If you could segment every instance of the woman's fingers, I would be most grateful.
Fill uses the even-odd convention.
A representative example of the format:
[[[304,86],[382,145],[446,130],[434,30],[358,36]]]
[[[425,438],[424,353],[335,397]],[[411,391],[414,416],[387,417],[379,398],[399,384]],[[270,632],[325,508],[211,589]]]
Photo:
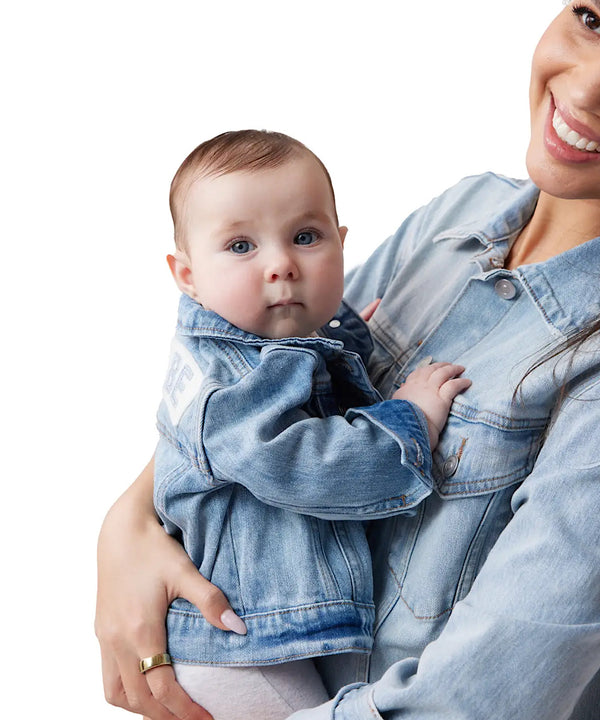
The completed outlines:
[[[366,306],[363,310],[359,313],[361,318],[367,322],[368,322],[381,302],[381,298],[377,298]]]
[[[155,667],[143,674],[139,672],[139,659],[167,651],[165,620],[168,607],[175,598],[182,597],[195,604],[207,620],[224,631],[247,632],[244,623],[234,612],[222,592],[202,577],[179,543],[165,533],[156,520],[152,503],[153,465],[151,461],[131,487],[110,510],[103,524],[98,545],[98,596],[96,622],[96,632],[101,648],[105,696],[109,703],[155,720],[211,720],[210,714],[192,701],[176,681],[173,669],[168,666]]]
[[[177,717],[154,696],[148,683],[149,677],[139,672],[139,658],[133,654],[128,653],[121,657],[121,662],[119,668],[125,691],[127,703],[126,708],[132,712],[145,715],[153,720],[173,720]]]
[[[163,707],[167,708],[176,718],[184,720],[212,720],[212,716],[201,707],[193,702],[177,682],[172,668],[164,666],[152,670],[146,673],[148,685],[156,701]]]
[[[139,671],[139,658],[136,653],[126,642],[122,635],[101,630],[96,630],[101,647],[103,680],[106,700],[113,705],[137,713],[145,713],[153,720],[175,720],[175,716],[166,708],[160,707],[159,703],[155,700],[148,684],[146,676]],[[166,641],[162,632],[162,636],[156,640],[156,646],[163,646]]]
[[[105,697],[109,703],[155,720],[210,720],[210,715],[192,701],[176,682],[172,668],[166,667],[153,668],[143,675],[139,670],[139,660],[167,650],[165,618],[169,604],[182,593],[176,592],[180,578],[191,570],[199,578],[198,572],[180,544],[166,534],[156,520],[152,503],[153,470],[150,462],[138,479],[110,510],[103,524],[98,545],[98,595],[95,627],[101,650]]]
[[[127,699],[122,682],[118,666],[112,655],[107,655],[103,650],[101,645],[102,652],[101,652],[104,693],[106,701],[114,706],[129,709]]]
[[[246,634],[246,627],[242,619],[235,614],[223,593],[215,586],[198,573],[193,565],[185,566],[178,574],[175,595],[184,598],[196,606],[208,622],[220,629],[234,632],[238,634]]]
[[[132,710],[153,720],[212,720],[212,716],[202,708],[193,702],[177,682],[172,668],[168,666],[161,666],[150,670],[143,674],[137,671],[139,677],[133,676],[130,666],[126,669],[122,668],[122,674],[126,677],[125,684],[129,689],[128,702]]]
[[[193,702],[177,682],[171,667],[165,666],[154,668],[142,674],[139,669],[139,660],[143,657],[149,657],[157,652],[159,647],[163,648],[166,641],[163,636],[151,645],[141,646],[147,649],[140,651],[140,657],[137,653],[115,645],[106,653],[102,651],[102,665],[106,700],[111,704],[134,713],[143,714],[150,720],[211,720],[211,715]]]

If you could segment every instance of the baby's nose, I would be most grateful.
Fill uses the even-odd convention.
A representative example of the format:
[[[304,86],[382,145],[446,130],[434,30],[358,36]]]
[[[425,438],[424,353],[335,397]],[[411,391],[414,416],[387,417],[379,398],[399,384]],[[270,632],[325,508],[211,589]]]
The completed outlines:
[[[286,280],[291,280],[296,278],[298,274],[298,269],[292,257],[287,253],[278,253],[267,265],[265,269],[265,277],[267,281]]]

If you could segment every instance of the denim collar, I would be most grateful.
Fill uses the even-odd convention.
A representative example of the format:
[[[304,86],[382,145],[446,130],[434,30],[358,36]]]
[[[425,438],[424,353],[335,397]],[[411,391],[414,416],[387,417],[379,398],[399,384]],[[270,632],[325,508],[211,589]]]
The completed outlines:
[[[235,326],[221,316],[214,312],[206,309],[186,295],[182,293],[179,304],[177,333],[181,335],[226,340],[243,344],[263,347],[270,345],[281,345],[313,348],[326,356],[336,354],[343,350],[343,342],[336,340],[322,337],[267,339],[245,331]]]
[[[463,224],[445,230],[433,238],[433,242],[450,238],[477,238],[484,246],[488,247],[492,244],[506,242],[510,243],[519,233],[531,217],[536,206],[539,195],[539,189],[529,180],[512,180],[507,178],[503,180],[515,188],[515,192],[506,195],[506,199],[499,203],[491,214],[487,208],[481,208],[486,214],[482,217],[476,216],[472,222]]]
[[[582,329],[600,317],[600,237],[596,237],[582,244],[540,263],[525,265],[515,269],[514,273],[520,280],[539,308],[547,322],[561,335],[568,335]]]
[[[507,255],[513,242],[531,217],[535,209],[540,192],[531,180],[516,180],[502,179],[514,187],[514,192],[507,195],[506,199],[498,204],[493,213],[445,231],[434,238],[434,242],[455,238],[462,239],[477,238],[485,249],[472,258],[485,267],[484,259],[494,256],[499,262],[491,271],[494,275],[518,278],[539,309],[544,318],[557,334],[566,336],[584,328],[600,316],[600,237],[594,238],[543,262],[524,265],[510,271],[502,268],[502,262]]]

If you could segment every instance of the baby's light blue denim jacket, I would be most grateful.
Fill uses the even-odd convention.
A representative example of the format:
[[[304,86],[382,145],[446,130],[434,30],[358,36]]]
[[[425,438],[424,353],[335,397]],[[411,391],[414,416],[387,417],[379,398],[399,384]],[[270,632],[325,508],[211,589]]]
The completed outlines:
[[[334,653],[366,653],[371,649],[374,612],[370,555],[363,521],[411,510],[431,492],[431,456],[425,417],[413,404],[398,400],[383,401],[370,384],[361,356],[367,357],[372,347],[366,324],[345,305],[326,331],[329,336],[343,336],[351,349],[333,337],[266,340],[240,330],[183,295],[180,302],[178,325],[158,416],[160,436],[155,463],[155,507],[167,531],[181,541],[202,574],[225,592],[234,610],[243,618],[249,631],[245,637],[216,629],[188,602],[180,598],[171,605],[167,620],[169,652],[176,662],[215,665],[259,665]]]
[[[347,279],[346,298],[357,308],[379,296],[383,299],[369,324],[375,347],[368,365],[372,381],[387,398],[424,357],[462,364],[473,385],[456,399],[433,456],[434,489],[413,514],[372,522],[369,533],[373,562],[376,610],[374,649],[370,657],[344,656],[319,659],[319,666],[331,691],[352,680],[367,680],[372,684],[347,686],[326,706],[293,714],[293,720],[567,720],[600,719],[600,344],[597,334],[578,349],[527,372],[547,351],[600,317],[600,236],[545,261],[507,270],[504,259],[535,208],[539,191],[530,183],[489,174],[465,179],[410,216],[390,239]]]

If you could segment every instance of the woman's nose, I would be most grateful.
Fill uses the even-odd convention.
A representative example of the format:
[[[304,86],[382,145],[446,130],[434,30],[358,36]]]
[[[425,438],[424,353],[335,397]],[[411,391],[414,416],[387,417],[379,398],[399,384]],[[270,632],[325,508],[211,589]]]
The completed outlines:
[[[576,78],[571,76],[571,97],[575,106],[583,111],[600,117],[600,68],[598,62],[598,58],[595,56],[590,58],[584,59],[578,64]]]

